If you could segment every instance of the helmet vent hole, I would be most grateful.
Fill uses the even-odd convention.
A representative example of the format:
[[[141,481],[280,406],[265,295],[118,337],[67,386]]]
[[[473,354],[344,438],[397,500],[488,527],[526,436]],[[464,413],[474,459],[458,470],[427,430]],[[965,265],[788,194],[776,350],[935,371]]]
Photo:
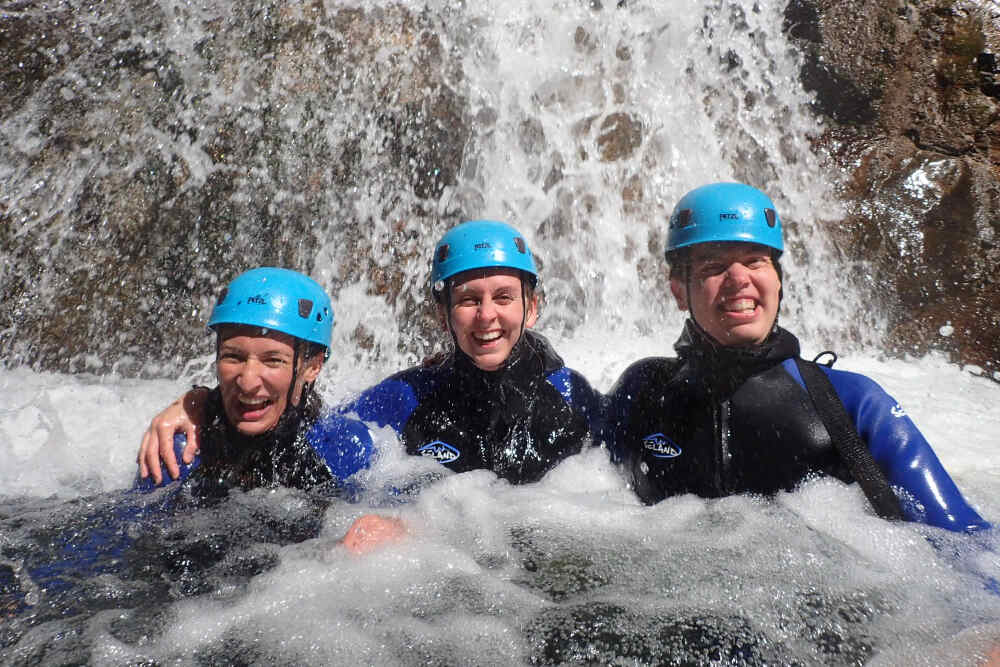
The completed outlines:
[[[677,219],[677,225],[682,228],[690,225],[692,218],[692,209],[684,209],[679,211]]]
[[[312,312],[313,304],[312,300],[306,299],[298,299],[298,313],[300,317],[304,318],[308,318]]]
[[[764,211],[766,220],[769,227],[773,228],[776,223],[776,213],[774,209],[769,208],[765,208]]]
[[[438,263],[443,262],[447,259],[449,255],[450,249],[448,244],[444,244],[439,246],[437,250],[437,259]]]
[[[513,240],[518,250],[522,254],[526,254],[526,245],[522,237],[518,237]]]
[[[228,294],[228,287],[224,288],[223,288],[218,297],[217,301],[217,305],[222,303],[226,298]]]

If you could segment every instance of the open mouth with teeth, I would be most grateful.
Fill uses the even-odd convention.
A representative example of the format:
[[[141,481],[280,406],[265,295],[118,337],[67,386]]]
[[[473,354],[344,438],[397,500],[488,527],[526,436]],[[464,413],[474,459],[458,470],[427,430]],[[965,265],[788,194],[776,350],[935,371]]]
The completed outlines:
[[[486,345],[498,340],[502,337],[502,331],[490,331],[488,332],[474,332],[472,335],[473,340],[481,345]]]
[[[751,315],[755,313],[758,307],[758,303],[755,299],[749,298],[740,298],[738,299],[725,299],[720,306],[721,310],[728,315]]]
[[[254,420],[264,415],[268,409],[274,402],[272,399],[265,397],[239,397],[237,403],[241,418],[245,420]]]

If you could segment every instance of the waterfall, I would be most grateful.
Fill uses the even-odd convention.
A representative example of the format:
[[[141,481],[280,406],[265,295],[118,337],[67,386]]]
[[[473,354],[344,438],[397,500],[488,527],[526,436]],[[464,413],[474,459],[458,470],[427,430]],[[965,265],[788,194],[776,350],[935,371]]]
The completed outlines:
[[[836,177],[809,145],[819,130],[797,78],[798,58],[783,35],[780,3],[562,3],[543,10],[531,4],[379,4],[157,3],[103,3],[84,9],[34,7],[10,12],[24,51],[15,54],[25,74],[6,108],[0,155],[6,189],[2,196],[4,287],[0,341],[7,365],[173,378],[181,365],[209,348],[202,325],[221,285],[242,270],[259,264],[280,264],[309,271],[332,291],[338,311],[337,361],[387,370],[412,362],[442,343],[427,305],[427,258],[441,232],[462,219],[505,218],[525,232],[540,258],[547,303],[542,330],[564,337],[592,328],[630,335],[675,330],[682,319],[667,294],[662,256],[666,219],[680,194],[704,182],[741,179],[763,189],[777,202],[788,229],[786,323],[825,344],[875,344],[880,334],[877,317],[846,317],[860,310],[852,273],[830,249],[822,226],[840,215],[831,191]]]
[[[773,499],[680,497],[643,507],[599,448],[570,458],[536,484],[512,487],[485,470],[446,477],[406,502],[389,493],[422,472],[387,430],[376,434],[381,454],[359,503],[286,489],[237,492],[199,511],[162,507],[163,494],[136,500],[123,491],[134,475],[134,453],[149,418],[193,382],[212,382],[213,345],[203,325],[220,287],[245,268],[270,263],[305,270],[331,290],[336,312],[333,352],[319,390],[331,404],[444,346],[428,304],[429,256],[439,235],[461,219],[506,219],[525,234],[538,256],[545,299],[539,326],[568,362],[604,391],[640,356],[669,355],[684,318],[671,301],[663,255],[667,216],[682,193],[707,181],[740,180],[763,189],[776,201],[787,231],[782,324],[801,336],[808,352],[835,347],[849,368],[872,376],[905,404],[969,499],[993,522],[998,518],[997,385],[937,358],[882,359],[883,317],[870,305],[866,267],[843,259],[826,228],[841,218],[837,174],[813,145],[822,129],[799,82],[799,56],[782,31],[784,4],[773,0],[502,2],[189,2],[185,0],[109,0],[98,3],[10,3],[0,11],[4,94],[0,96],[0,390],[0,662],[7,664],[563,664],[972,664],[1000,643],[1000,610],[983,577],[1000,577],[995,536],[968,537],[914,524],[889,524],[870,514],[858,488],[821,478]],[[411,529],[405,542],[363,558],[349,556],[336,542],[355,517],[373,510],[400,516]],[[94,571],[37,574],[38,565],[79,552],[103,554]]]

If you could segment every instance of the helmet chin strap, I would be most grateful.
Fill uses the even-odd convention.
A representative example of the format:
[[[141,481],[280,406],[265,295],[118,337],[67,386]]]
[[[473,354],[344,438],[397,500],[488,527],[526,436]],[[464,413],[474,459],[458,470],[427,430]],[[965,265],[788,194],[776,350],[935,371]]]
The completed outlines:
[[[291,383],[288,392],[286,402],[286,408],[294,406],[293,399],[299,371],[299,364],[301,356],[300,351],[304,341],[297,340],[293,350],[293,358]],[[300,404],[305,396],[305,385],[303,388],[303,394],[300,398]]]

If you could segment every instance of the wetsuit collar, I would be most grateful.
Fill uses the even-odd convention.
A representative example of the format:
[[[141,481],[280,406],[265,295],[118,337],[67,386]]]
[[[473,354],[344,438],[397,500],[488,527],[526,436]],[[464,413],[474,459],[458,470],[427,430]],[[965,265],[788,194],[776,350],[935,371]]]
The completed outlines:
[[[782,327],[776,327],[764,342],[755,345],[739,347],[722,345],[713,339],[692,319],[688,319],[680,337],[674,347],[679,357],[696,369],[705,383],[723,389],[741,384],[745,379],[785,360],[800,355],[800,346],[796,337]]]

